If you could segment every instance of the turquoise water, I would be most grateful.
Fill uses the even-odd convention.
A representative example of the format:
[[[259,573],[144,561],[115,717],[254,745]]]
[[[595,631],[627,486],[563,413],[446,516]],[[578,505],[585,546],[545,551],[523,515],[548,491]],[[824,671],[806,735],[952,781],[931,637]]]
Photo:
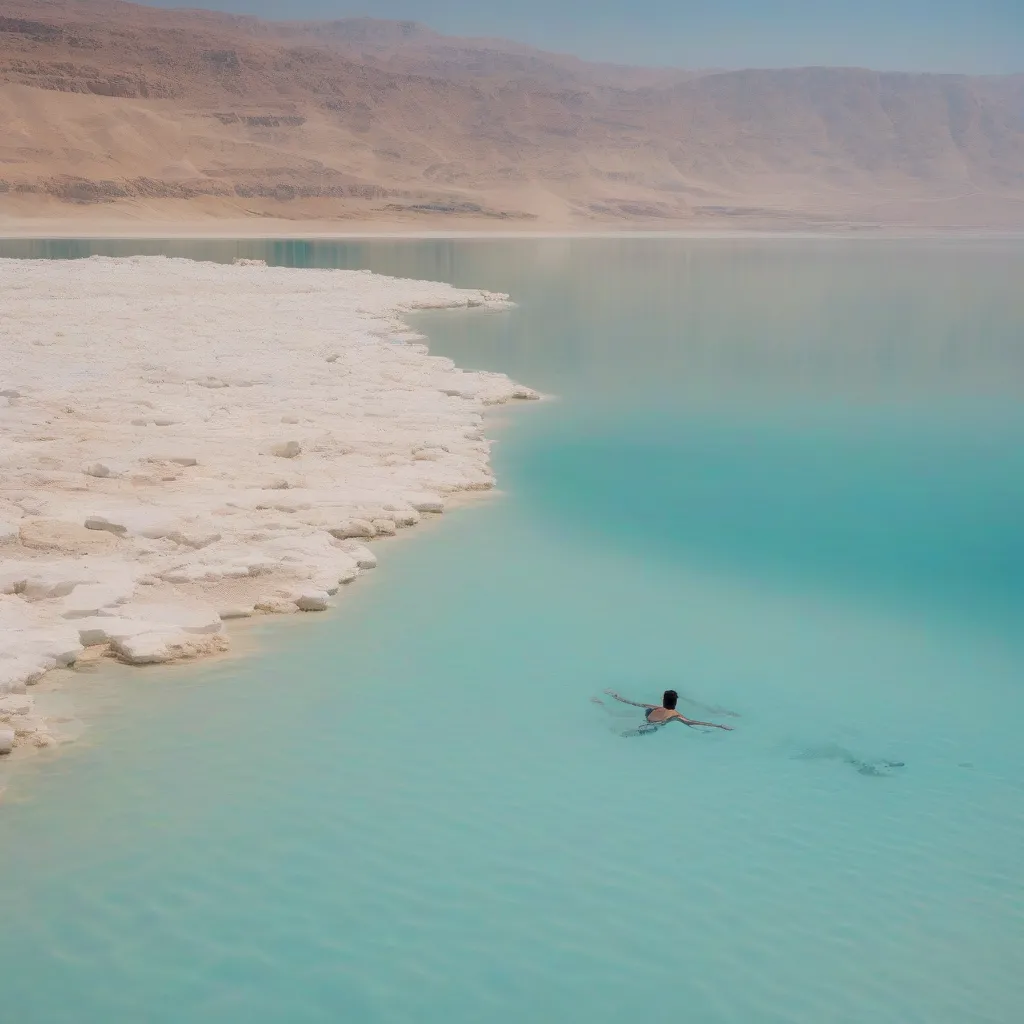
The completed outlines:
[[[91,727],[79,744],[18,774],[0,811],[0,1000],[22,1022],[357,1022],[692,1021],[698,1024],[1012,1024],[1024,1009],[1024,747],[1024,297],[1024,248],[1009,243],[569,241],[384,243],[94,243],[93,249],[257,256],[299,265],[354,265],[511,291],[522,305],[510,314],[443,313],[420,318],[434,348],[469,366],[501,369],[559,398],[497,416],[495,462],[503,493],[384,546],[380,569],[346,593],[335,613],[257,628],[258,655],[186,670],[121,673],[75,683],[91,702]],[[639,713],[599,698],[606,686],[645,702],[671,684],[686,697],[683,711],[735,725],[732,734],[668,728],[653,736],[622,738]],[[0,255],[84,256],[82,243],[0,243]]]

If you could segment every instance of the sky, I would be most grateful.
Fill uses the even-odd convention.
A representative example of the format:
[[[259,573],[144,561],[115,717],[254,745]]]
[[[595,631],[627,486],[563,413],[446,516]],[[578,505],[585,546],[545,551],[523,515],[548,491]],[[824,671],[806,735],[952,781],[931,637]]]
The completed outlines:
[[[420,21],[445,34],[502,37],[590,59],[623,63],[701,68],[772,67],[806,65],[866,66],[881,70],[944,71],[984,74],[1024,72],[1024,0],[510,0],[498,3],[493,0],[144,0],[155,6],[208,8],[278,19],[327,19],[358,16]]]

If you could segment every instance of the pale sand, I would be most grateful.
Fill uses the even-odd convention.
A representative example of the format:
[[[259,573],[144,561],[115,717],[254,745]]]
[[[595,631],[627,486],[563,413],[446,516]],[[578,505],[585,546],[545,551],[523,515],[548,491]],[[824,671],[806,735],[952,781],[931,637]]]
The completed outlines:
[[[323,610],[339,587],[376,564],[368,543],[441,511],[449,495],[492,488],[488,442],[481,431],[485,406],[537,395],[498,374],[464,372],[434,356],[399,318],[407,310],[474,306],[496,311],[509,307],[507,296],[351,271],[302,270],[203,263],[159,257],[77,261],[0,261],[0,347],[5,355],[0,384],[0,745],[48,745],[54,737],[26,689],[54,667],[72,665],[94,647],[135,665],[214,655],[228,647],[223,621],[255,614]]]

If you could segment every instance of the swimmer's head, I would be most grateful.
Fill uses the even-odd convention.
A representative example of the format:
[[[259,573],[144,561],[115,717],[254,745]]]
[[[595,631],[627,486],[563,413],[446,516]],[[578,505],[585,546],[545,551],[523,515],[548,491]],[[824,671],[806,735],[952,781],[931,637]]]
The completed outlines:
[[[678,696],[677,692],[673,690],[666,690],[663,695],[663,706],[669,710],[674,710],[676,707]]]

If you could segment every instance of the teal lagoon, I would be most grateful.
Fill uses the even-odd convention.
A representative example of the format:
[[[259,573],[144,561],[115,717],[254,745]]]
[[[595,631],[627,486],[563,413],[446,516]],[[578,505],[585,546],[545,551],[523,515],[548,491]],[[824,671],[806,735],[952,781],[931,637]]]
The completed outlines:
[[[380,548],[381,565],[325,615],[257,625],[245,639],[253,655],[184,669],[83,675],[68,689],[90,726],[78,743],[14,772],[0,815],[0,1003],[31,1024],[265,1022],[692,1021],[698,1024],[1013,1024],[1024,1009],[1024,747],[1024,296],[1024,247],[1010,242],[568,240],[383,242],[0,242],[0,256],[59,258],[148,251],[228,261],[238,255],[298,266],[354,266],[512,292],[520,307],[509,313],[433,313],[415,319],[435,350],[465,366],[502,370],[555,398],[491,418],[500,493]],[[673,686],[685,713],[734,725],[731,734],[676,727],[637,738],[640,713],[603,695],[606,687],[645,702]]]

